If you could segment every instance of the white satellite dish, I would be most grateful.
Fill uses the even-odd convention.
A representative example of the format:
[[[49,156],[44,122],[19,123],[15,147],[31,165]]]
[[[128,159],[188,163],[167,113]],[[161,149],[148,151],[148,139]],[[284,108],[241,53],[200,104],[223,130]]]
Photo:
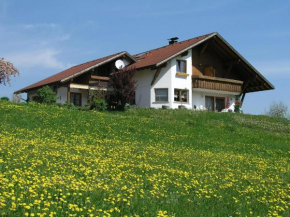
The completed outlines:
[[[121,60],[120,59],[116,61],[115,64],[115,65],[117,69],[121,69],[125,67],[125,63]]]

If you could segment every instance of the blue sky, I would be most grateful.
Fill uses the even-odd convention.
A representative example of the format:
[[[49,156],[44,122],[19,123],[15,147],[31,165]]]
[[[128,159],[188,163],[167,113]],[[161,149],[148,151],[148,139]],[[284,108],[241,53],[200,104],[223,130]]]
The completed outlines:
[[[290,40],[290,1],[273,1],[255,0],[251,1],[239,0],[199,1],[182,0],[176,1],[167,0],[127,1],[99,1],[55,0],[45,1],[0,0],[0,56],[13,63],[21,73],[20,77],[12,79],[11,86],[0,85],[0,96],[11,96],[13,92],[74,65],[89,61],[104,56],[122,51],[128,51],[131,55],[154,48],[166,45],[168,38],[175,36],[181,41],[211,32],[218,32],[241,54],[274,85],[276,89],[272,91],[263,91],[246,95],[245,102],[243,108],[246,113],[262,114],[272,101],[282,101],[290,107]]]

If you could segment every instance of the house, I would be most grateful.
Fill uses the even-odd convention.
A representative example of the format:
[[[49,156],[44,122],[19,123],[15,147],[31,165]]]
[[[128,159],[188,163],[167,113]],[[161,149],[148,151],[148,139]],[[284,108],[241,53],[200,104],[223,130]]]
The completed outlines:
[[[85,106],[90,98],[90,90],[94,90],[101,89],[109,92],[108,82],[110,73],[117,71],[119,66],[130,66],[135,67],[137,71],[134,78],[137,83],[137,88],[135,94],[135,104],[139,107],[147,107],[160,108],[164,107],[173,108],[177,108],[181,106],[191,109],[207,109],[213,111],[221,111],[226,108],[233,108],[236,98],[240,98],[243,101],[247,93],[274,89],[274,86],[245,59],[218,33],[212,33],[179,42],[177,42],[177,38],[173,38],[169,41],[169,45],[131,56],[130,54],[125,51],[75,66],[15,92],[17,93],[26,92],[29,100],[33,100],[37,90],[45,85],[49,85],[56,93],[59,103],[65,103],[69,101],[79,106]]]

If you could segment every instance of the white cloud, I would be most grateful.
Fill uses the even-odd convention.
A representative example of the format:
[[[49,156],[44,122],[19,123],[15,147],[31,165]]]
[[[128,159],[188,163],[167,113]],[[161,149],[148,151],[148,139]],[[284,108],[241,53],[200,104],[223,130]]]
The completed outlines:
[[[52,23],[41,23],[37,24],[25,24],[21,26],[25,29],[29,29],[44,28],[54,28],[58,27],[58,24]]]
[[[19,68],[26,67],[24,68],[38,67],[56,69],[62,70],[68,68],[72,66],[72,64],[68,63],[66,64],[60,61],[56,56],[62,52],[52,49],[46,49],[42,50],[26,52],[7,55],[5,59],[12,62],[17,68]]]

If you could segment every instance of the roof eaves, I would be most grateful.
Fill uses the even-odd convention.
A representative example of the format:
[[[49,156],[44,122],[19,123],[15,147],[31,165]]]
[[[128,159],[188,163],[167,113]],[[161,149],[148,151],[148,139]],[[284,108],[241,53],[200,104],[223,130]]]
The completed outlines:
[[[71,79],[80,75],[96,67],[100,66],[117,58],[125,54],[129,56],[129,57],[136,62],[127,52],[122,52],[112,57],[97,64],[87,68],[79,72],[72,75],[61,80],[59,81],[63,83],[70,79]]]
[[[255,72],[264,80],[266,81],[269,86],[273,89],[275,89],[275,88],[263,75],[248,62],[243,56],[228,43],[220,34],[216,33],[217,36],[231,49],[234,53],[238,55],[240,59],[241,59]]]
[[[50,82],[46,84],[30,88],[23,88],[14,92],[14,94],[18,94],[27,92],[28,90],[30,91],[35,90],[40,88],[38,87],[45,86],[49,86],[57,84],[59,81],[52,81],[54,82]]]
[[[210,35],[198,42],[193,44],[193,45],[190,46],[177,53],[175,53],[175,54],[156,64],[157,67],[161,65],[171,59],[177,56],[190,49],[200,44],[209,39],[218,34],[218,33],[215,32],[215,33],[210,34]]]
[[[134,61],[135,64],[137,62],[135,58],[134,60],[134,57],[129,54],[129,53],[125,51],[126,54],[130,59]]]

